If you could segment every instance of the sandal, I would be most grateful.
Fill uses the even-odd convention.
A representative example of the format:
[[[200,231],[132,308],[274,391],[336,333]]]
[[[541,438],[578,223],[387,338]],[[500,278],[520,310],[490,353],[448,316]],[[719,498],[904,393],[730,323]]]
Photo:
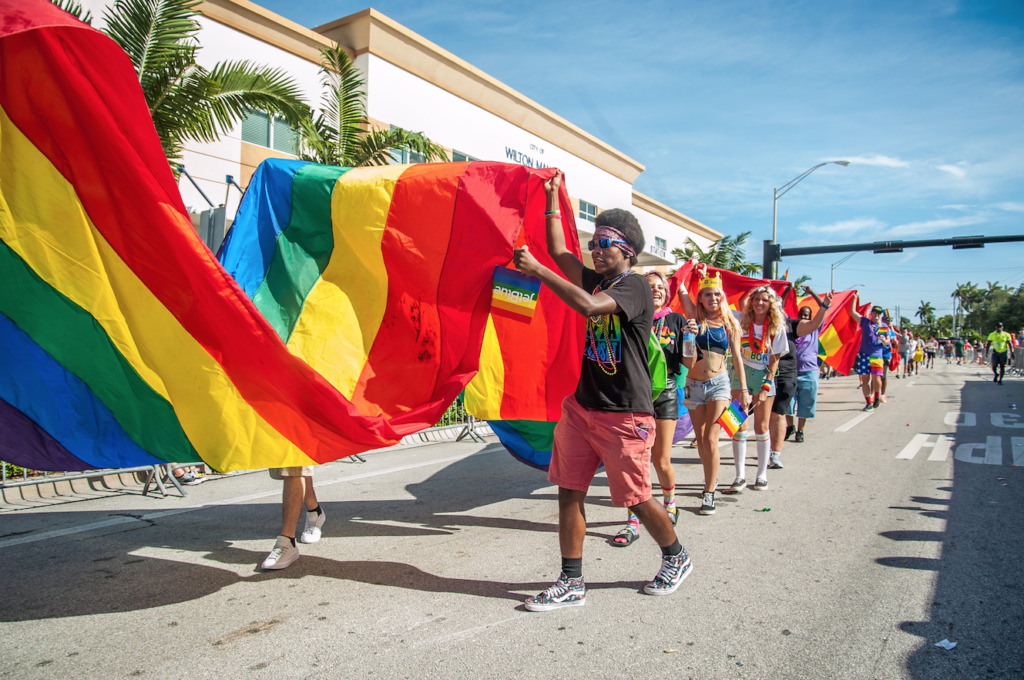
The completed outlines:
[[[627,547],[638,538],[638,531],[630,526],[627,525],[617,533],[611,542],[614,547]]]

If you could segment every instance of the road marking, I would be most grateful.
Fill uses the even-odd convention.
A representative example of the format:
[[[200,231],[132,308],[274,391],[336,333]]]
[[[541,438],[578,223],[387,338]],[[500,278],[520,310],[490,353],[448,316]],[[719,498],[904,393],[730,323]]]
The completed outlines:
[[[1002,465],[1002,452],[1001,437],[987,436],[985,444],[977,443],[967,443],[957,446],[954,456],[956,460],[963,462],[988,464],[993,465]],[[981,457],[974,454],[979,450],[985,452]]]
[[[933,446],[927,442],[929,435],[925,434],[916,434],[912,439],[896,457],[898,459],[913,459],[914,457],[922,446]]]
[[[927,440],[933,435],[925,434],[916,434],[906,446],[896,456],[897,459],[902,459],[909,460],[914,458],[920,449],[924,448],[931,447],[932,451],[928,458],[929,461],[934,461],[941,462],[947,459],[953,443],[953,437],[945,434],[936,435],[936,441],[930,442]]]
[[[955,412],[947,412],[944,418],[944,424],[951,426],[976,426],[977,422],[975,413],[954,411]]]
[[[1024,422],[1020,422],[1021,418],[1018,414],[1012,413],[990,413],[991,424],[995,427],[1014,429],[1024,429]]]
[[[124,524],[145,523],[168,516],[246,502],[273,496],[280,496],[280,489],[273,491],[254,493],[192,507],[156,511],[139,516],[119,516],[83,525],[0,540],[0,549],[77,534]],[[399,472],[418,468],[457,461],[485,452],[481,450],[470,453],[437,459],[344,477],[315,484],[316,488]]]
[[[929,455],[927,461],[945,461],[949,455],[953,442],[953,437],[949,435],[938,435],[937,440],[934,444],[932,454]]]
[[[856,416],[849,421],[834,430],[836,432],[847,432],[858,424],[872,415],[873,411],[864,412]]]
[[[1024,466],[1024,437],[1011,437],[1012,465],[1017,466]]]

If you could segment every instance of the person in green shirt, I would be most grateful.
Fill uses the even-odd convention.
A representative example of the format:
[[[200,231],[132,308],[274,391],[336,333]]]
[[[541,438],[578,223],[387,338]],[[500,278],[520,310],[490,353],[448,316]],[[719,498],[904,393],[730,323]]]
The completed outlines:
[[[993,381],[1002,384],[1008,356],[1012,359],[1012,336],[1003,330],[1003,322],[996,323],[996,330],[988,335],[986,343],[986,350],[991,349],[991,365],[993,373]]]

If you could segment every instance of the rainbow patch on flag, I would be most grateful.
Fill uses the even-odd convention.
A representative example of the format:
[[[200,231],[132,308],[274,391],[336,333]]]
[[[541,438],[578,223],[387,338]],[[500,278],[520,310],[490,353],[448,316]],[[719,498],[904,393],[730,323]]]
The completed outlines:
[[[515,318],[526,319],[532,319],[538,300],[541,283],[539,279],[521,273],[501,266],[495,266],[493,280],[492,309],[507,312]]]
[[[729,437],[733,437],[740,428],[747,418],[747,414],[737,400],[733,400],[729,407],[723,413],[718,420],[718,422]]]

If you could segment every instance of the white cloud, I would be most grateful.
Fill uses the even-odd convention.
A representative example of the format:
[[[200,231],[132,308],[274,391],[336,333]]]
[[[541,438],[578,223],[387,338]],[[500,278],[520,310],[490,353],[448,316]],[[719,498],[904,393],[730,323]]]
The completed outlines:
[[[940,209],[947,210],[965,211],[970,209],[970,206],[963,204],[952,204],[940,206]]]
[[[998,209],[1010,212],[1024,212],[1024,203],[1010,202],[1005,202],[995,205]]]
[[[918,222],[914,222],[893,226],[885,235],[889,237],[898,236],[902,237],[911,236],[928,235],[938,231],[942,231],[965,226],[975,225],[987,221],[979,215],[959,218],[948,218]]]
[[[828,234],[845,233],[850,234],[867,231],[876,231],[886,228],[886,224],[874,218],[856,218],[858,219],[847,220],[827,225],[807,225],[799,227],[801,231],[813,234]]]
[[[845,159],[850,161],[851,165],[861,165],[878,166],[894,168],[906,168],[910,167],[910,163],[896,158],[875,154],[870,155],[849,157]]]
[[[946,172],[958,178],[962,178],[966,176],[966,170],[962,166],[962,164],[954,165],[950,165],[946,164],[937,166],[939,170]]]

